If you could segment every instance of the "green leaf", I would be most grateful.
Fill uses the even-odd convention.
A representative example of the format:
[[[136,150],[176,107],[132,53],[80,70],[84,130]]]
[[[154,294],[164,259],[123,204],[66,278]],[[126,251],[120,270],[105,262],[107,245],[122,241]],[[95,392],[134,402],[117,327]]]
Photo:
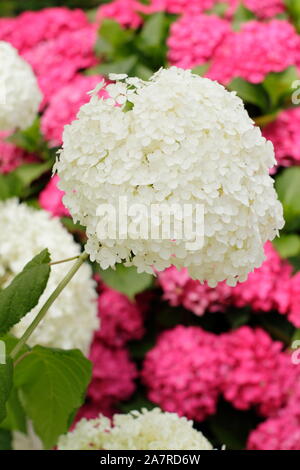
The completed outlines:
[[[145,273],[138,273],[136,268],[134,266],[130,267],[126,267],[121,263],[116,265],[116,269],[109,268],[105,270],[99,269],[98,271],[102,279],[107,285],[116,290],[126,295],[130,298],[133,299],[136,294],[145,290],[151,286],[153,281],[153,276],[149,274]]]
[[[243,4],[240,4],[236,11],[234,15],[232,26],[235,31],[239,31],[242,25],[242,24],[248,21],[256,18],[255,14],[251,11],[246,8]]]
[[[299,75],[295,66],[291,66],[282,72],[274,73],[269,73],[266,77],[262,85],[268,94],[272,109],[276,109],[280,105],[282,101],[286,96],[290,96],[293,88],[292,87],[293,82],[299,79]]]
[[[274,245],[276,249],[279,253],[281,257],[286,258],[292,257],[296,256],[300,254],[300,236],[295,234],[281,234],[280,238],[276,238],[273,242]]]
[[[22,182],[18,176],[13,172],[6,174],[0,174],[0,200],[5,200],[10,198],[15,197],[20,195],[23,188]]]
[[[12,437],[11,432],[7,431],[9,430],[1,429],[0,427],[0,450],[12,450]]]
[[[12,326],[19,322],[22,318],[36,306],[40,297],[44,291],[47,284],[50,272],[50,265],[49,267],[50,258],[49,251],[45,249],[35,257],[26,265],[21,273],[16,276],[7,288],[0,292],[0,334],[2,335],[8,332]]]
[[[29,355],[15,366],[15,385],[20,389],[22,402],[27,415],[32,420],[35,431],[44,443],[45,448],[51,448],[56,444],[59,436],[68,430],[75,412],[83,403],[85,392],[91,377],[92,365],[83,355],[80,351],[76,350],[67,351],[36,346],[32,350]]]
[[[288,12],[292,18],[293,21],[298,32],[300,32],[300,4],[299,0],[285,0],[286,7],[288,11]]]
[[[147,19],[145,23],[139,38],[139,47],[143,50],[147,51],[152,50],[158,47],[162,41],[164,37],[165,29],[165,24],[166,18],[164,12],[159,12],[150,16],[148,20]]]
[[[36,118],[32,125],[26,129],[21,131],[17,131],[8,138],[7,140],[13,143],[19,147],[31,153],[38,152],[45,144],[43,137],[40,131],[40,119]]]
[[[131,39],[134,33],[135,32],[131,30],[125,29],[117,22],[111,19],[105,18],[107,19],[103,19],[99,32],[100,38],[115,47],[115,48],[123,44]]]
[[[261,108],[263,111],[267,109],[269,104],[267,95],[265,91],[262,86],[262,85],[250,83],[239,77],[234,78],[228,86],[229,91],[236,91],[239,97],[244,101],[255,105]]]
[[[210,10],[206,11],[206,14],[214,14],[219,16],[224,17],[226,12],[228,9],[228,3],[222,2],[215,4]]]
[[[200,76],[204,76],[205,74],[208,70],[210,66],[209,62],[204,64],[200,65],[193,68],[192,71],[195,74]]]
[[[91,68],[87,70],[86,75],[90,75],[99,74],[108,76],[110,72],[111,73],[116,73],[121,74],[123,73],[130,74],[131,71],[136,64],[138,59],[137,56],[133,55],[120,60],[109,63],[104,63],[97,66]]]
[[[6,403],[9,397],[11,390],[13,382],[13,366],[12,361],[8,358],[6,358],[6,364],[0,364],[0,424],[6,416]]]
[[[30,185],[33,181],[37,179],[52,168],[54,162],[50,160],[42,163],[31,163],[22,165],[15,170],[14,172],[15,174],[19,179],[22,183],[23,187]]]
[[[148,67],[138,62],[134,69],[134,75],[138,77],[143,80],[147,80],[153,75],[154,71]]]
[[[27,425],[25,412],[23,407],[20,401],[19,394],[17,389],[13,387],[10,394],[9,398],[6,404],[7,415],[5,419],[1,424],[1,428],[13,431],[14,430],[26,433],[27,429]]]
[[[300,197],[300,167],[295,166],[286,169],[278,176],[276,180],[275,185],[279,198],[283,205],[284,213],[284,217],[287,223],[287,224],[293,222],[296,218],[300,217],[300,203],[299,205]]]

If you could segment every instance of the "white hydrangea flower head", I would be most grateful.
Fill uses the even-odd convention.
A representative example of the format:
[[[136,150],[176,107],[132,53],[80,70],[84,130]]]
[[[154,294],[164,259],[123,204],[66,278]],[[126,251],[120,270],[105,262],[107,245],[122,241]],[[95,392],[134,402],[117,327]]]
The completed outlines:
[[[179,417],[176,413],[162,412],[158,407],[150,411],[143,409],[141,412],[137,411],[133,411],[127,414],[118,414],[113,417],[112,425],[108,419],[100,415],[98,418],[90,420],[83,419],[77,424],[75,429],[67,434],[60,437],[58,444],[58,450],[98,450],[96,449],[108,450],[212,450],[212,446],[202,433],[193,428],[193,422],[184,417]]]
[[[60,177],[60,188],[66,192],[64,200],[74,219],[86,226],[88,239],[86,249],[92,260],[98,261],[103,269],[123,261],[128,265],[135,265],[139,272],[165,269],[172,264],[179,268],[187,267],[191,276],[214,286],[225,279],[230,286],[246,280],[248,273],[260,266],[264,258],[263,244],[268,240],[272,240],[283,225],[282,207],[277,197],[268,169],[275,164],[273,145],[263,137],[249,116],[240,98],[216,82],[194,75],[190,71],[173,67],[159,70],[149,81],[115,76],[116,83],[106,86],[111,98],[105,100],[94,93],[89,102],[81,108],[74,122],[65,127],[62,150],[56,162],[56,168]],[[119,198],[126,196],[129,205],[137,203],[149,207],[157,203],[202,205],[204,209],[204,246],[197,251],[188,248],[184,239],[136,239],[130,236],[125,239],[100,238],[99,231],[103,218],[99,209],[106,203],[118,208]]]
[[[42,94],[38,86],[37,80],[30,65],[23,59],[19,56],[17,51],[13,46],[6,42],[0,40],[0,130],[12,130],[16,128],[24,129],[30,126],[37,114],[42,98]]]
[[[45,248],[49,249],[52,261],[57,261],[79,255],[80,247],[73,239],[58,219],[52,218],[48,212],[31,208],[25,204],[19,204],[15,198],[0,202],[0,217],[3,230],[0,231],[0,287],[6,287],[10,282],[32,258]],[[49,347],[56,347],[66,349],[79,348],[84,354],[88,354],[94,331],[98,328],[96,287],[89,264],[85,263],[49,309],[45,318],[36,329],[28,341],[29,345],[39,344]],[[20,337],[36,315],[41,307],[69,269],[68,262],[52,266],[47,286],[39,301],[38,305],[17,324],[12,328],[12,333]]]

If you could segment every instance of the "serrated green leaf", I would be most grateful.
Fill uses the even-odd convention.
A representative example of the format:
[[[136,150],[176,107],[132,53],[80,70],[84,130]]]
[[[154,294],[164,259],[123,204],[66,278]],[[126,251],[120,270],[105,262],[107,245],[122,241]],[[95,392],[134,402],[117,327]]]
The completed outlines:
[[[228,86],[229,91],[236,91],[239,97],[244,101],[255,105],[259,107],[264,111],[268,108],[269,104],[268,97],[265,91],[261,85],[249,83],[249,82],[239,77],[234,78]]]
[[[282,72],[274,73],[269,73],[266,77],[262,85],[268,94],[272,109],[276,109],[280,105],[282,101],[286,96],[290,96],[293,89],[292,86],[293,82],[300,78],[296,66],[291,66]]]
[[[74,416],[74,412],[80,407],[84,400],[85,392],[91,377],[92,365],[83,355],[80,351],[76,350],[67,351],[36,346],[32,350],[29,355],[15,366],[15,385],[20,389],[22,402],[28,417],[32,420],[35,431],[44,443],[45,448],[51,448],[56,444],[59,436],[67,431],[70,425],[70,419]]]
[[[6,403],[9,397],[13,383],[13,366],[12,361],[8,357],[5,364],[0,364],[0,424],[6,416]]]
[[[3,335],[6,333],[28,313],[37,305],[40,297],[44,291],[47,284],[50,272],[50,265],[49,267],[50,258],[49,251],[45,249],[35,257],[24,267],[23,271],[16,276],[7,288],[0,292],[0,334]]]
[[[120,292],[126,295],[132,299],[137,294],[149,288],[152,284],[153,280],[153,276],[149,274],[145,273],[138,273],[136,268],[134,266],[130,267],[126,267],[121,263],[116,265],[116,269],[109,268],[105,270],[99,268],[98,273],[99,271],[100,276],[107,285]]]

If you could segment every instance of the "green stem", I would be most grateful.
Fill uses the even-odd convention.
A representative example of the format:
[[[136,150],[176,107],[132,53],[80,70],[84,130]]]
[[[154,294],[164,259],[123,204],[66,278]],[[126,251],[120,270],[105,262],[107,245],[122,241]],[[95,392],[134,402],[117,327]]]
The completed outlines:
[[[67,262],[72,261],[79,258],[79,255],[72,257],[57,261],[51,262],[49,264],[50,266],[60,264]]]
[[[35,318],[24,333],[14,348],[11,352],[10,356],[13,360],[15,358],[29,338],[33,332],[45,316],[47,312],[56,299],[74,276],[78,270],[88,257],[88,253],[82,253],[76,262],[69,271],[56,288],[42,307],[39,312]]]

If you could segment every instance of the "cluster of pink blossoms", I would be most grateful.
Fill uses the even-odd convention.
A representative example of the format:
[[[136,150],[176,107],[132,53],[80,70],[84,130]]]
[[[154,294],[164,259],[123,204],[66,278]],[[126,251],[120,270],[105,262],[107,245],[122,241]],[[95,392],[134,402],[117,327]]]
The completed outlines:
[[[228,84],[234,77],[240,77],[252,83],[261,83],[270,72],[280,72],[293,65],[299,62],[299,56],[300,38],[295,29],[288,21],[275,19],[267,23],[255,21],[251,21],[243,25],[240,31],[232,33],[226,36],[224,40],[216,50],[211,66],[207,74],[209,78],[216,80],[224,84]]]
[[[96,20],[100,23],[103,19],[107,18],[112,19],[117,22],[124,27],[136,29],[142,24],[143,20],[139,13],[150,13],[149,7],[143,4],[136,0],[114,0],[113,2],[105,4],[99,7]]]
[[[298,380],[293,393],[286,407],[282,408],[275,416],[270,418],[259,425],[255,430],[251,432],[248,439],[247,448],[250,450],[299,450],[300,446],[300,381]]]
[[[226,400],[239,409],[245,410],[255,406],[263,416],[271,416],[287,403],[288,398],[293,391],[299,376],[299,369],[292,364],[290,355],[282,351],[284,345],[278,341],[273,341],[269,335],[262,329],[258,328],[254,329],[246,326],[221,335],[219,352],[221,365],[220,374],[222,378],[221,391]]]
[[[49,212],[55,217],[66,217],[70,215],[68,210],[63,204],[62,200],[64,193],[57,186],[60,178],[56,175],[51,178],[51,179],[43,190],[39,193],[39,203],[41,207],[45,210]]]
[[[93,369],[92,380],[89,387],[87,396],[89,401],[82,412],[94,414],[96,410],[104,410],[107,416],[118,402],[129,398],[135,390],[135,380],[138,374],[135,363],[130,359],[126,344],[128,341],[140,339],[144,334],[143,317],[143,313],[138,303],[133,303],[124,295],[104,285],[100,285],[100,293],[98,299],[98,312],[100,320],[100,328],[95,334],[90,354],[90,359],[93,364]]]
[[[169,58],[172,64],[187,68],[192,68],[210,60],[211,64],[206,76],[227,85],[234,77],[241,77],[252,83],[261,83],[270,72],[280,72],[293,65],[300,63],[300,38],[295,29],[288,21],[275,19],[267,23],[256,21],[251,21],[244,24],[240,31],[230,31],[230,24],[218,17],[201,15],[192,16],[188,15],[178,19],[171,27],[171,33],[168,41],[169,49]]]
[[[205,63],[213,58],[215,53],[216,49],[224,39],[231,31],[230,23],[215,15],[207,15],[201,14],[194,16],[189,14],[183,16],[173,23],[170,29],[170,35],[167,42],[169,49],[168,57],[171,64],[183,68],[191,68]]]
[[[209,415],[215,412],[219,396],[223,395],[225,399],[239,409],[245,410],[255,406],[260,414],[267,417],[272,416],[286,404],[300,377],[298,368],[292,364],[290,355],[282,351],[282,343],[272,340],[268,334],[262,329],[252,329],[246,326],[219,336],[206,332],[198,327],[188,327],[178,326],[173,329],[165,332],[160,335],[154,348],[147,353],[142,372],[143,383],[147,386],[149,399],[158,404],[165,410],[172,411],[198,421],[202,421]]]
[[[8,173],[14,170],[19,166],[25,163],[30,163],[35,161],[36,159],[34,155],[29,153],[18,147],[13,143],[6,140],[9,137],[10,133],[5,131],[0,131],[0,174]]]
[[[300,107],[296,108],[292,108],[282,111],[274,121],[266,126],[263,130],[263,134],[265,138],[272,141],[274,146],[276,158],[279,165],[283,166],[300,165],[300,137],[299,133],[300,119]]]
[[[62,7],[57,8],[48,8],[35,12],[31,11],[27,11],[14,18],[0,18],[0,39],[9,42],[22,53],[34,47],[42,42],[57,38],[61,34],[70,31],[76,31],[89,26],[85,13],[81,9],[72,10]]]
[[[243,282],[232,288],[223,283],[219,283],[215,288],[211,288],[206,285],[191,279],[186,270],[178,271],[174,266],[158,274],[158,281],[163,291],[163,298],[173,306],[183,306],[197,315],[202,316],[206,311],[210,312],[223,311],[231,305],[237,307],[243,307],[250,306],[255,312],[268,312],[274,310],[287,315],[289,319],[296,327],[300,327],[300,274],[293,275],[292,266],[286,261],[282,259],[269,241],[265,246],[266,259],[260,268],[249,274],[247,281]]]
[[[72,81],[58,91],[53,97],[43,115],[41,121],[41,129],[44,136],[51,146],[60,146],[62,143],[62,134],[65,125],[71,123],[76,117],[77,113],[82,105],[88,102],[90,97],[87,93],[95,88],[95,86],[104,78],[98,75],[94,76],[85,76],[78,73],[72,80]],[[100,91],[99,96],[108,96],[104,88]]]
[[[190,327],[178,326],[173,329],[164,332],[160,335],[154,348],[147,353],[142,372],[142,379],[148,390],[149,399],[160,406],[166,411],[175,412],[182,416],[186,416],[191,419],[201,421],[215,412],[220,389],[220,383],[218,345],[217,336],[207,332],[197,327]]]

